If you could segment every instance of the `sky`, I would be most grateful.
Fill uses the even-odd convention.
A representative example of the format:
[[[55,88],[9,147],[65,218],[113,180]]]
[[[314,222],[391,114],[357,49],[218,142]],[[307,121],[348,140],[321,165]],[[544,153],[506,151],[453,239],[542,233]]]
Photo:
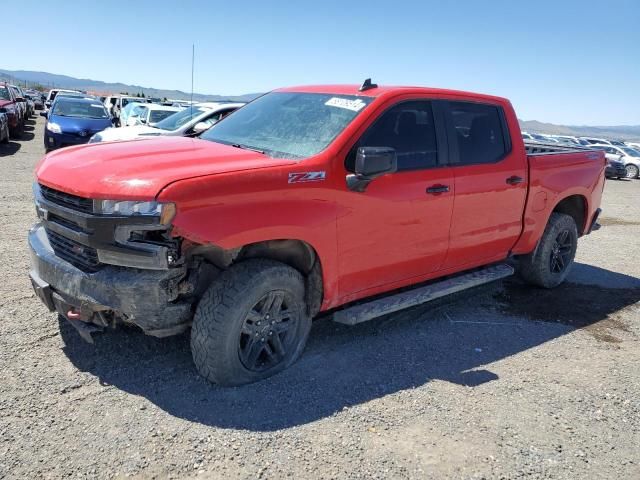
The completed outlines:
[[[640,0],[580,1],[426,0],[420,1],[384,0],[212,1],[172,0],[84,1],[60,0],[43,9],[43,22],[29,13],[30,28],[25,32],[25,22],[3,22],[3,47],[0,56],[0,68],[11,70],[35,70],[97,80],[188,91],[191,87],[191,47],[195,44],[195,92],[229,95],[262,92],[289,85],[336,83],[360,83],[369,76],[378,84],[431,86],[483,92],[510,98],[520,119],[575,125],[640,125]],[[25,6],[16,1],[3,3],[3,18],[23,18]],[[19,47],[11,40],[19,38]]]

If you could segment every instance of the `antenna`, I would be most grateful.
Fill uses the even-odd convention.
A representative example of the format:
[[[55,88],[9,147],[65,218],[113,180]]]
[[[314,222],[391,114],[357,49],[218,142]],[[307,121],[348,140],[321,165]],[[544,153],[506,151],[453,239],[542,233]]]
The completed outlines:
[[[367,78],[363,83],[359,89],[359,91],[364,91],[378,87],[378,85],[371,82],[371,78]]]
[[[193,118],[193,103],[194,81],[194,73],[195,51],[195,44],[192,44],[192,59],[191,80],[191,87],[190,108],[190,118]]]

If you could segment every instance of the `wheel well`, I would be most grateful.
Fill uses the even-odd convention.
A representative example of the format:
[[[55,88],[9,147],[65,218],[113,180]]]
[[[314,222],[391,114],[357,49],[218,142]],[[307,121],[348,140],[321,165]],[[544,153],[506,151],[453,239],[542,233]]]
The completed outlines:
[[[214,245],[200,245],[190,250],[189,255],[205,258],[208,262],[223,270],[234,264],[250,258],[267,258],[281,262],[294,268],[304,275],[306,280],[306,299],[310,315],[314,316],[319,312],[323,297],[323,284],[322,269],[320,259],[313,247],[304,241],[292,239],[279,239],[253,243],[237,248],[226,250]]]
[[[573,195],[564,199],[555,206],[553,212],[561,213],[569,215],[573,218],[576,224],[579,236],[580,235],[584,234],[586,211],[587,213],[587,203],[585,197],[581,195]]]

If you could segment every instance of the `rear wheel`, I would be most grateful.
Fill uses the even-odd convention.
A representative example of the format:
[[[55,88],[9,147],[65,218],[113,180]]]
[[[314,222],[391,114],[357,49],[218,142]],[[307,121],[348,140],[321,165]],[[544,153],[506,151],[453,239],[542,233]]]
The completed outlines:
[[[263,259],[254,259],[237,264],[221,274],[205,293],[196,310],[191,335],[191,345],[194,362],[200,374],[212,382],[222,385],[240,385],[264,379],[277,373],[291,365],[303,351],[311,326],[311,320],[306,308],[304,278],[297,270],[279,262]]]
[[[572,266],[577,248],[578,233],[574,218],[568,215],[559,213],[552,213],[541,239],[535,251],[528,255],[521,257],[520,262],[520,274],[527,282],[540,287],[549,288],[555,287],[564,281]]]
[[[630,164],[625,166],[626,174],[626,178],[633,179],[638,178],[640,171],[640,169],[635,165]]]
[[[2,137],[2,143],[8,143],[10,140],[10,133],[9,128],[7,123],[5,123],[4,130]]]

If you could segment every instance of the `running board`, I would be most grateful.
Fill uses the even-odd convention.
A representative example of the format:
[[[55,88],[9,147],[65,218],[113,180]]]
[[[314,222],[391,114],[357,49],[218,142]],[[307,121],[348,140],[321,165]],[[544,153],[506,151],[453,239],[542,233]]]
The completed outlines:
[[[391,313],[411,307],[458,292],[510,276],[514,273],[514,269],[506,264],[498,264],[478,270],[407,291],[375,300],[362,304],[358,304],[333,313],[333,321],[348,325],[353,325],[363,322]]]

